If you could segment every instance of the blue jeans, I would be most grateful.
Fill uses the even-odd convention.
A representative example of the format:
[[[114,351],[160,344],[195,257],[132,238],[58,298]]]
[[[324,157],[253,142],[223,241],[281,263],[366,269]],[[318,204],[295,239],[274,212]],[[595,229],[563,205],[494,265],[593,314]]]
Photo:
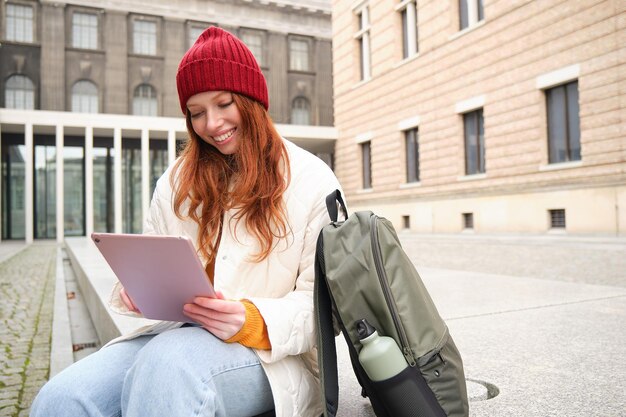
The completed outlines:
[[[274,406],[269,383],[257,357],[252,350],[235,343],[227,344],[199,327],[182,327],[154,336],[144,336],[112,345],[90,355],[69,367],[50,380],[40,391],[33,402],[30,417],[122,416],[126,417],[241,416],[253,416],[271,410]]]

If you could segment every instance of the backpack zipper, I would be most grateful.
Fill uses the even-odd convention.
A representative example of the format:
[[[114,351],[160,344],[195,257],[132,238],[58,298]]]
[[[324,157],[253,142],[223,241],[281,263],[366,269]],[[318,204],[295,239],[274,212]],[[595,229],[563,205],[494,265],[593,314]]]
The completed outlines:
[[[393,321],[400,339],[402,351],[410,367],[416,367],[416,362],[405,331],[402,325],[397,308],[390,289],[386,273],[384,269],[383,261],[377,231],[377,224],[378,216],[373,214],[370,218],[370,227],[371,243],[374,261],[377,273],[382,290]]]

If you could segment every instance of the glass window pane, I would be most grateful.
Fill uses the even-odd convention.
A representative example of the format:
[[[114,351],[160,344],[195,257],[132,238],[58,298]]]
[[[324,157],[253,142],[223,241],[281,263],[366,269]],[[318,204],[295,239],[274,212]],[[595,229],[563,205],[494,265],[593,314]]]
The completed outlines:
[[[189,28],[189,32],[188,47],[191,47],[196,41],[206,28],[205,27],[195,26],[190,26]]]
[[[461,30],[462,30],[469,26],[469,16],[467,8],[468,4],[466,3],[470,0],[459,0],[459,23]]]
[[[569,159],[573,161],[581,159],[580,134],[580,125],[578,95],[578,82],[573,82],[566,85],[567,99],[567,104],[569,147],[570,151],[569,155]]]
[[[417,129],[412,129],[405,132],[406,149],[407,175],[407,182],[415,182],[419,181],[419,154],[418,131]]]
[[[141,178],[141,160],[140,139],[124,139],[122,143],[122,201],[123,207],[122,211],[123,221],[122,227],[124,233],[141,233],[143,227],[142,223]]]
[[[64,234],[67,236],[85,236],[85,208],[84,189],[85,185],[84,158],[84,148],[76,146],[64,146],[63,153],[64,164],[63,168],[64,174]]]
[[[549,156],[549,163],[555,163],[567,161],[566,130],[566,118],[565,89],[562,85],[546,91],[547,105]]]
[[[409,51],[408,38],[409,34],[407,18],[407,9],[405,8],[401,13],[402,22],[403,34],[403,58],[407,58],[409,55]]]
[[[245,32],[243,33],[241,38],[243,42],[247,45],[255,57],[259,66],[263,66],[263,39],[262,34]]]
[[[9,145],[4,143],[2,145],[2,208],[2,239],[25,239],[25,159],[26,153],[24,144],[13,144]]]
[[[476,112],[477,114],[477,118],[478,130],[477,134],[478,138],[478,154],[479,158],[478,163],[479,169],[478,167],[478,172],[482,173],[486,173],[485,164],[485,155],[484,132],[484,125],[483,110],[481,109]]]
[[[290,70],[309,71],[309,43],[303,40],[291,39],[290,42]]]
[[[168,161],[167,154],[167,141],[163,140],[150,140],[149,150],[150,180],[150,194],[152,195],[156,186],[157,181],[160,178],[167,168]]]
[[[99,232],[114,232],[114,212],[113,169],[114,150],[112,140],[110,140],[108,145],[103,147],[96,147],[94,144],[93,153],[93,181],[94,231]]]
[[[478,21],[482,21],[484,18],[483,1],[481,0],[476,0],[477,2],[477,7]]]
[[[5,87],[5,107],[7,108],[33,110],[34,108],[34,86],[32,82],[28,77],[21,75],[13,75],[6,80]]]
[[[33,10],[32,6],[17,4],[6,4],[6,39],[12,41],[31,43],[33,42]]]
[[[72,31],[72,46],[76,48],[91,49],[98,49],[98,20],[96,15],[84,13],[77,13],[79,12],[73,14]]]
[[[464,114],[464,128],[466,163],[466,174],[469,175],[475,174],[479,172],[478,161],[478,155],[477,120],[477,112],[471,112]]]
[[[72,88],[72,112],[93,113],[98,113],[98,88],[93,82],[85,80],[77,81]]]
[[[156,23],[154,22],[135,20],[133,26],[133,50],[135,54],[152,55],[156,55]]]
[[[362,152],[362,156],[363,176],[362,180],[363,180],[363,189],[371,188],[372,184],[371,163],[371,142],[366,142],[361,144]]]
[[[35,173],[34,174],[34,199],[35,219],[34,224],[35,228],[34,232],[35,238],[56,238],[56,146],[35,145],[34,154]]]
[[[133,100],[133,115],[152,116],[157,116],[157,107],[158,102],[156,96],[156,91],[150,84],[141,84],[135,90]]]
[[[291,119],[291,123],[293,124],[310,125],[310,107],[309,102],[306,98],[302,97],[297,97],[293,102],[292,106]]]

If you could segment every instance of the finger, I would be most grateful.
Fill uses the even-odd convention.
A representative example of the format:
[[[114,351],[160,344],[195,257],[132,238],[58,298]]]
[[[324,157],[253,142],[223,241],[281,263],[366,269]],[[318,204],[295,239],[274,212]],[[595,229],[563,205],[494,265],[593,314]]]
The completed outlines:
[[[224,300],[225,298],[225,297],[221,291],[216,291],[216,297],[217,299],[221,299]]]
[[[204,317],[205,319],[223,323],[231,323],[240,326],[244,324],[245,318],[245,310],[243,314],[235,314],[223,312],[216,310],[210,309],[200,306],[196,304],[191,303],[184,306],[183,311],[185,314],[189,313],[194,314],[198,316]]]
[[[130,297],[127,293],[125,289],[122,288],[120,291],[120,298],[121,296],[123,302],[130,311],[139,312],[138,308],[136,306]]]
[[[218,311],[225,313],[237,314],[241,313],[245,313],[245,308],[241,302],[228,300],[219,299],[204,297],[197,297],[194,299],[194,303],[202,307],[213,310]]]

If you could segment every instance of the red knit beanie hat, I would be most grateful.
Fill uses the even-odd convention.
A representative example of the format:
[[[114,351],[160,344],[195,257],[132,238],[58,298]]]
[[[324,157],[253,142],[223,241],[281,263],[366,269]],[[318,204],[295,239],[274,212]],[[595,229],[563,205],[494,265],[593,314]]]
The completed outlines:
[[[229,91],[239,93],[258,101],[268,110],[269,106],[268,92],[266,81],[256,60],[252,53],[243,42],[230,33],[220,28],[212,26],[205,30],[183,57],[179,65],[176,78],[181,111],[186,114],[187,109],[186,104],[188,99],[195,94],[207,91]]]

